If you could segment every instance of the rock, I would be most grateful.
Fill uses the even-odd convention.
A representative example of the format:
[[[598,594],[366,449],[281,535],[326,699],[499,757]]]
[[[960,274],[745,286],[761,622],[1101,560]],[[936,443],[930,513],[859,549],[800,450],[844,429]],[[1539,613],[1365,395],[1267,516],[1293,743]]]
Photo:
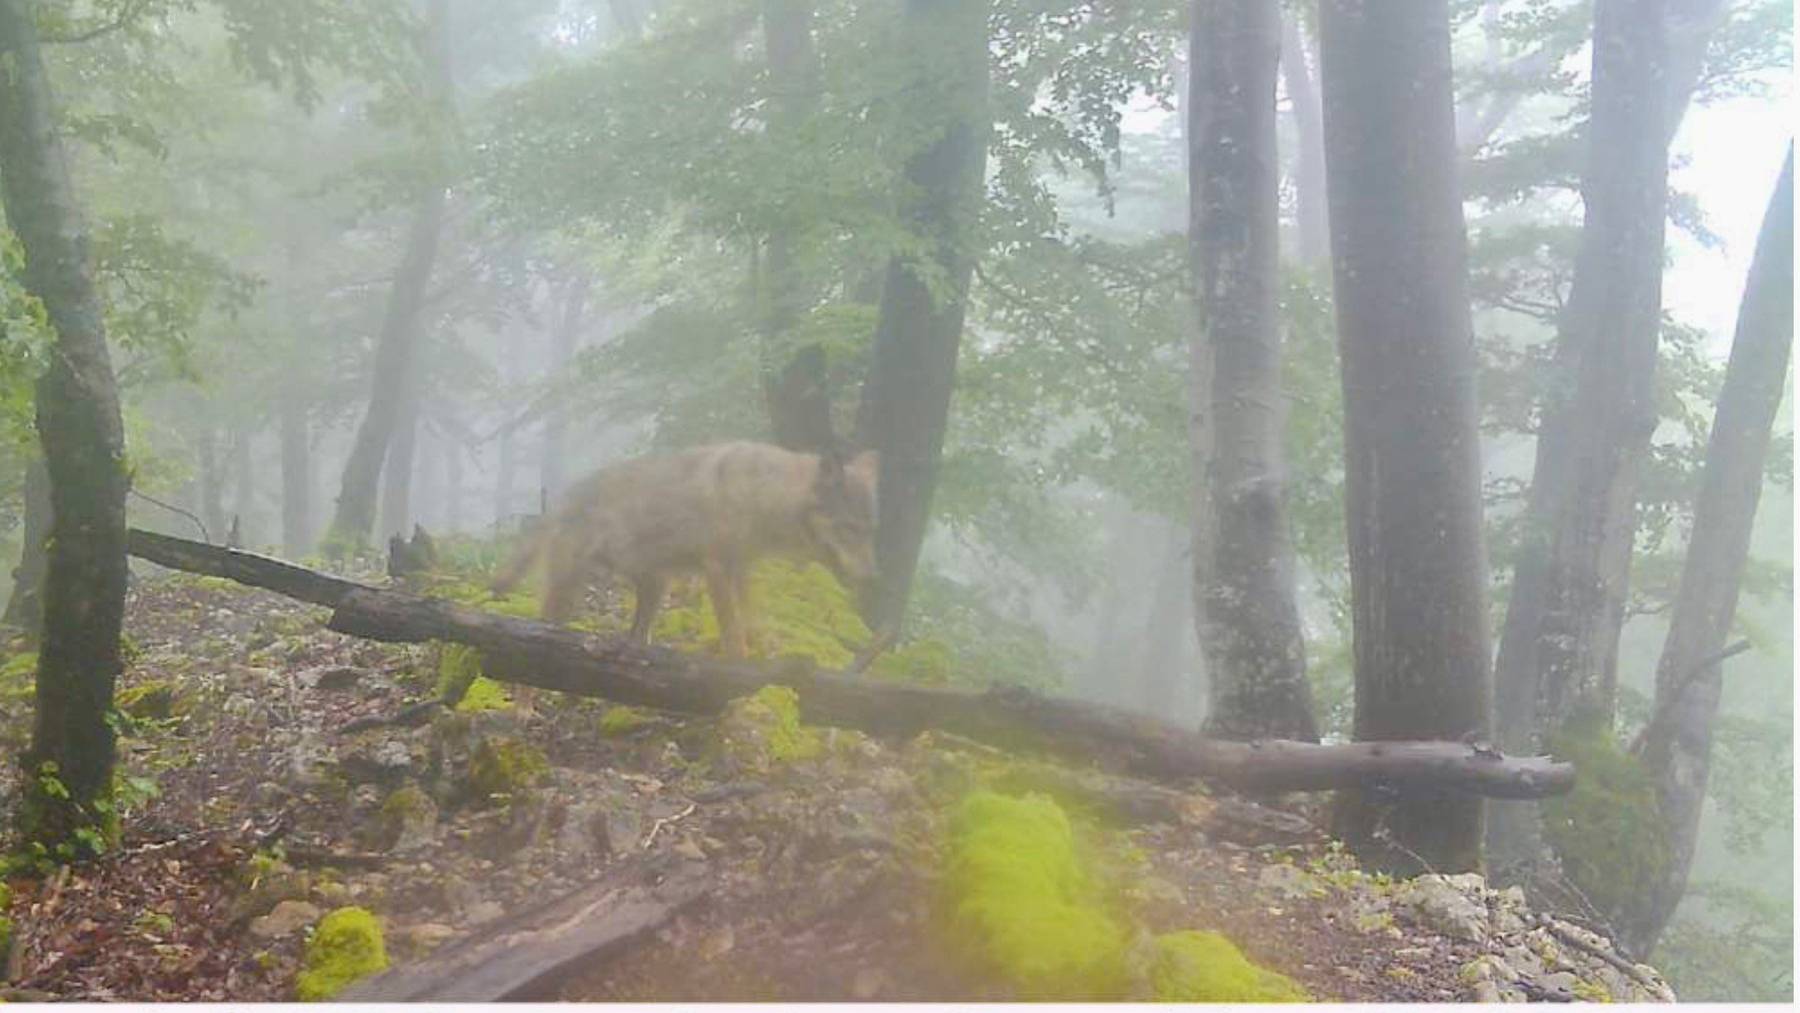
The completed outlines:
[[[1311,895],[1319,886],[1317,879],[1310,873],[1293,865],[1285,864],[1275,864],[1263,867],[1258,876],[1258,886],[1282,898],[1297,898]]]
[[[706,857],[704,850],[690,838],[683,837],[671,850],[676,854],[694,861],[704,861]]]
[[[406,926],[392,933],[396,943],[417,955],[422,955],[430,952],[458,934],[457,930],[449,925],[436,922],[427,922]]]
[[[250,933],[258,938],[271,940],[285,938],[316,922],[322,913],[318,907],[308,902],[297,900],[284,900],[276,905],[269,913],[253,920],[249,928]]]
[[[1396,896],[1396,903],[1422,925],[1443,935],[1472,942],[1484,942],[1489,936],[1488,913],[1484,898],[1485,889],[1480,875],[1468,874],[1453,876],[1429,874],[1419,876],[1405,884]]]
[[[1516,885],[1488,895],[1491,929],[1498,934],[1510,934],[1522,931],[1529,926],[1527,902],[1522,889]]]
[[[881,969],[870,967],[859,968],[853,979],[851,989],[853,997],[860,1001],[869,1001],[880,995],[887,983],[887,976]]]
[[[1556,971],[1526,982],[1542,993],[1538,998],[1562,1001],[1573,1001],[1576,997],[1576,988],[1582,981],[1575,973],[1568,971]]]
[[[414,785],[407,785],[389,794],[371,824],[370,837],[374,847],[384,850],[403,851],[413,850],[434,840],[438,817],[438,806],[424,791]]]
[[[483,901],[468,908],[464,913],[465,920],[472,925],[479,925],[499,918],[505,914],[505,906],[495,901]]]
[[[321,690],[334,691],[353,687],[367,675],[366,670],[357,667],[340,665],[315,669],[300,673],[297,677],[302,685]]]
[[[706,960],[713,960],[731,951],[735,946],[735,934],[730,925],[726,925],[702,939],[699,948],[699,955]]]
[[[353,782],[368,782],[397,785],[414,769],[415,761],[406,739],[399,735],[368,744],[357,746],[339,757],[339,765],[345,775]]]

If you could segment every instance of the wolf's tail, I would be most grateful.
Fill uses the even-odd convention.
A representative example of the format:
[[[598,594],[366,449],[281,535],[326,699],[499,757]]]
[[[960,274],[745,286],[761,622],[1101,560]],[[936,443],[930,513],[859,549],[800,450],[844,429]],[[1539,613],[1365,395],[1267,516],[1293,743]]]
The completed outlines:
[[[547,533],[553,525],[549,518],[545,518],[524,537],[508,559],[496,572],[489,587],[495,595],[505,594],[518,584],[531,569],[541,554],[547,538]]]

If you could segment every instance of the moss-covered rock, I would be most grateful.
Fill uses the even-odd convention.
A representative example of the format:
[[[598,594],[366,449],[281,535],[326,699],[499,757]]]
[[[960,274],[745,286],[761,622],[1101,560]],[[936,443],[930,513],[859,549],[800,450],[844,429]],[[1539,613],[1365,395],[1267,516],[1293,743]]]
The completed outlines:
[[[607,737],[618,737],[626,735],[654,721],[652,717],[640,709],[624,705],[609,706],[599,719],[597,725],[600,734]]]
[[[521,795],[542,781],[550,768],[544,754],[534,746],[514,738],[493,736],[480,741],[472,752],[468,773],[468,787],[475,800],[481,802]]]
[[[721,759],[740,770],[766,772],[780,765],[819,756],[824,747],[817,730],[801,725],[797,694],[788,686],[766,686],[752,695],[731,701],[719,723],[718,746]]]
[[[180,713],[184,708],[175,685],[170,680],[153,680],[122,689],[114,696],[117,709],[134,718],[154,720],[166,720]]]
[[[380,923],[370,911],[360,907],[343,907],[330,912],[321,920],[306,944],[302,970],[297,979],[297,997],[303,1001],[320,1001],[330,999],[356,980],[384,970],[388,964]]]
[[[1670,856],[1662,834],[1655,782],[1637,760],[1620,747],[1605,717],[1573,719],[1545,739],[1549,750],[1560,759],[1573,762],[1579,775],[1571,793],[1543,801],[1544,832],[1571,881],[1603,912],[1617,912],[1626,900],[1641,894],[1663,879]]]
[[[973,955],[1030,999],[1105,999],[1122,997],[1127,988],[1126,929],[1108,909],[1098,889],[1078,858],[1074,833],[1064,812],[1049,797],[1033,794],[1016,798],[980,790],[963,799],[951,819],[949,862],[945,883],[950,932],[957,949]]]
[[[1312,997],[1290,978],[1250,962],[1229,939],[1217,932],[1183,931],[1158,936],[1151,971],[1151,982],[1156,1000],[1171,1002],[1310,1002]]]
[[[382,849],[405,848],[429,839],[437,821],[438,812],[437,805],[429,795],[417,786],[408,784],[394,791],[384,800],[370,829],[370,837],[376,847]]]

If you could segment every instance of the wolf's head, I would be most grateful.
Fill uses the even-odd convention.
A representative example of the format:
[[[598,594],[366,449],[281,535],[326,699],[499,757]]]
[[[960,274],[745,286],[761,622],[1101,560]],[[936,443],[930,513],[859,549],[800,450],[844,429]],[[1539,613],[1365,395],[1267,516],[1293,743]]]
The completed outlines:
[[[845,585],[855,588],[867,583],[875,574],[873,537],[876,522],[877,454],[873,451],[864,451],[847,460],[832,451],[822,454],[812,497],[804,516],[805,527],[819,557]]]

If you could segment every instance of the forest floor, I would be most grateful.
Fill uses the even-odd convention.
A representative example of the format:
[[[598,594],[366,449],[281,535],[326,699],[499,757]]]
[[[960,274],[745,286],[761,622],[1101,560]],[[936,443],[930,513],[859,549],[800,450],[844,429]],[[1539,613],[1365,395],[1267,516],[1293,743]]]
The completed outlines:
[[[720,720],[637,712],[609,714],[607,704],[540,693],[533,711],[422,712],[420,723],[355,728],[353,721],[390,717],[435,693],[440,647],[373,644],[325,631],[326,611],[216,579],[161,576],[133,581],[126,621],[134,651],[120,693],[135,714],[120,749],[132,785],[118,846],[100,859],[39,878],[17,872],[11,879],[14,944],[1,997],[70,1000],[290,1000],[308,932],[322,913],[346,904],[367,907],[382,919],[390,960],[400,966],[632,863],[681,862],[707,883],[703,900],[621,953],[574,968],[541,998],[589,1000],[965,1000],[1014,998],[1013,988],[945,936],[939,916],[947,799],[982,761],[983,747],[935,735],[894,743],[827,729],[819,756],[758,768],[720,752]],[[1143,930],[1218,929],[1257,963],[1290,976],[1320,1001],[1429,1001],[1480,998],[1641,998],[1656,990],[1566,940],[1580,928],[1539,923],[1514,895],[1440,876],[1427,888],[1361,875],[1319,833],[1274,843],[1221,839],[1180,818],[1094,828],[1091,836],[1123,859],[1122,893]],[[513,741],[542,749],[549,770],[497,795],[471,789],[473,755]],[[0,744],[15,754],[29,732],[29,681],[4,687]],[[1193,813],[1218,803],[1195,790]],[[5,805],[18,790],[9,770]]]

